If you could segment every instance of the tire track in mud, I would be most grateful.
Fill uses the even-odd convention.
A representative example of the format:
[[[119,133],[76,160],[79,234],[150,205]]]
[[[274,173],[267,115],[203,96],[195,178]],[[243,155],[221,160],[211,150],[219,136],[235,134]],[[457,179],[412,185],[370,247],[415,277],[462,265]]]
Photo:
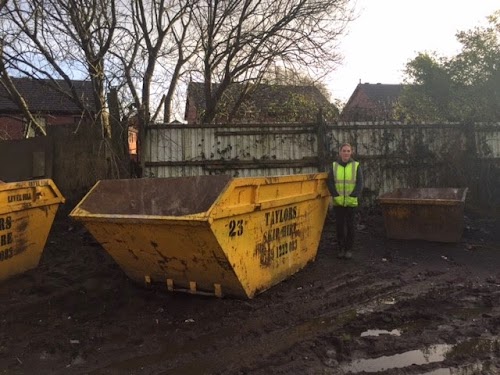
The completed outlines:
[[[425,344],[430,346],[447,341],[450,347],[461,346],[468,348],[469,354],[460,353],[457,361],[456,354],[452,351],[448,362],[433,364],[432,368],[442,368],[446,370],[458,366],[465,369],[476,364],[478,360],[473,343],[477,341],[480,333],[489,328],[490,334],[498,335],[498,310],[500,295],[499,286],[485,285],[461,284],[457,285],[453,283],[454,277],[443,273],[416,284],[406,285],[393,293],[389,292],[383,299],[392,299],[399,302],[387,305],[371,301],[360,307],[366,311],[349,321],[345,333],[340,325],[326,330],[321,334],[309,339],[297,342],[285,351],[263,359],[244,369],[243,373],[262,374],[275,373],[342,374],[342,368],[337,361],[339,357],[348,364],[351,350],[356,353],[356,358],[368,358],[377,357],[381,359],[411,351],[425,350]],[[358,338],[362,332],[375,328],[385,328],[377,326],[384,322],[389,326],[403,328],[403,324],[422,325],[423,334],[412,335],[401,338],[388,335],[385,341],[391,345],[377,345],[374,350],[373,341]],[[387,373],[423,374],[424,369],[417,366],[412,366],[410,361],[407,369],[396,369]],[[342,335],[348,333],[350,349],[344,349]],[[487,351],[482,359],[490,363],[499,364],[498,360],[491,360]],[[449,331],[438,328],[442,325],[452,327],[460,327]],[[496,341],[495,336],[483,339]]]
[[[174,340],[153,354],[134,356],[129,353],[128,358],[112,362],[95,369],[91,374],[117,373],[150,369],[153,374],[155,368],[161,373],[183,374],[202,373],[232,372],[239,368],[252,365],[255,359],[263,359],[285,350],[298,342],[311,339],[327,331],[337,329],[356,316],[356,308],[360,308],[397,291],[400,283],[390,278],[381,281],[380,270],[362,271],[338,273],[335,278],[326,282],[317,283],[310,288],[302,288],[295,293],[286,292],[287,297],[282,300],[275,300],[280,292],[270,293],[263,298],[253,300],[244,304],[251,310],[240,311],[233,317],[227,318],[217,327],[212,326],[211,331],[196,336],[196,341],[179,343]],[[300,303],[300,309],[293,308]],[[352,301],[358,301],[354,306]],[[222,359],[219,353],[224,353]]]
[[[170,354],[163,357],[175,360],[177,355],[203,350],[203,346],[231,341],[245,341],[247,337],[258,337],[264,332],[275,331],[283,328],[283,323],[289,319],[297,303],[307,303],[307,310],[296,315],[295,320],[307,320],[311,314],[317,314],[321,311],[329,308],[329,304],[325,305],[326,297],[335,288],[343,288],[350,283],[355,289],[366,281],[366,275],[357,274],[351,277],[351,280],[346,282],[346,275],[341,274],[329,284],[330,287],[326,288],[321,284],[309,289],[302,288],[293,294],[289,290],[283,291],[284,297],[280,291],[272,292],[250,301],[232,300],[213,300],[213,304],[224,304],[226,310],[230,310],[232,314],[223,316],[220,322],[206,322],[209,327],[209,331],[205,332],[197,330],[193,332],[196,328],[189,331],[190,325],[178,328],[173,336],[179,338],[169,345],[167,350]],[[196,336],[196,343],[180,344],[181,338]],[[143,356],[133,357],[129,360],[123,359],[131,366],[135,368],[134,361],[139,357],[138,363],[147,362],[139,360]],[[340,303],[344,304],[348,303],[346,297],[341,302],[330,299],[330,303],[336,305]],[[191,302],[201,306],[203,301],[194,296]],[[196,322],[202,325],[202,331],[204,323],[196,318]],[[292,286],[281,286],[282,289],[293,288]],[[286,319],[281,319],[282,314],[288,315]],[[121,359],[115,364],[120,367]],[[314,295],[313,299],[307,298]],[[125,326],[128,322],[122,322]],[[122,348],[126,352],[128,348]]]
[[[283,358],[282,352],[288,351],[295,345],[304,346],[304,342],[312,342],[320,337],[334,333],[340,334],[343,326],[357,320],[360,315],[368,315],[394,308],[393,303],[386,304],[382,301],[399,300],[397,301],[410,300],[425,295],[442,287],[447,287],[446,276],[440,275],[431,281],[426,280],[419,283],[391,288],[372,289],[371,297],[364,300],[359,299],[355,292],[352,296],[356,303],[329,312],[280,333],[279,338],[269,337],[268,346],[276,348],[271,355],[265,356],[260,353],[252,353],[251,349],[245,348],[244,353],[250,352],[249,358],[262,358],[258,362],[247,366],[245,370],[251,373],[260,368],[263,364],[267,364],[279,362],[279,357]],[[238,364],[234,367],[224,370],[219,374],[232,374],[235,370],[245,368],[245,354],[232,363]],[[268,367],[264,366],[268,371]]]
[[[400,273],[390,270],[384,271],[383,267],[378,269],[339,273],[330,280],[312,283],[310,288],[306,287],[303,279],[276,287],[276,290],[251,301],[220,301],[235,309],[235,315],[223,318],[219,325],[211,324],[208,332],[186,336],[196,337],[194,341],[185,342],[174,339],[168,344],[151,354],[137,356],[125,349],[120,358],[113,354],[115,361],[106,363],[94,369],[94,374],[119,373],[126,371],[145,371],[145,373],[178,374],[207,373],[232,374],[242,369],[259,369],[262,365],[271,361],[275,363],[283,358],[283,353],[301,343],[317,340],[321,335],[338,332],[345,324],[356,320],[356,313],[370,314],[394,307],[383,303],[388,300],[409,301],[425,295],[433,290],[447,290],[456,277],[457,273],[434,272],[417,282],[412,279],[415,275],[413,269],[405,270]],[[301,304],[301,309],[294,311],[296,304]],[[181,330],[174,334],[180,336],[185,335]],[[294,288],[301,288],[295,292],[289,292]],[[290,314],[295,314],[291,320]],[[222,359],[220,353],[224,353]]]

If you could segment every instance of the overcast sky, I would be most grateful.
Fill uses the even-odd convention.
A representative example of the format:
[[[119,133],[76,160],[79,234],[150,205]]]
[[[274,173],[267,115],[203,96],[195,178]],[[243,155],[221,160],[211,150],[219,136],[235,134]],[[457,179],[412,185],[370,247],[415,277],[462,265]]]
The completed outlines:
[[[330,77],[328,84],[333,99],[337,98],[345,102],[352,93],[359,82],[366,83],[402,83],[403,71],[407,62],[415,57],[418,52],[436,52],[441,56],[454,56],[460,49],[460,44],[456,41],[455,32],[468,30],[487,23],[486,17],[500,8],[500,0],[357,0],[356,11],[358,18],[349,25],[348,35],[343,38],[340,46],[344,59],[343,64]]]

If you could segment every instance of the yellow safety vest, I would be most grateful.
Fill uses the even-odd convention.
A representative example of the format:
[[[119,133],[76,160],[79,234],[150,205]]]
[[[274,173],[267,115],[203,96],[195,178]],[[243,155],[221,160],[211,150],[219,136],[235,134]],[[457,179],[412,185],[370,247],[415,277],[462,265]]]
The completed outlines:
[[[335,181],[335,187],[340,196],[333,197],[333,203],[335,206],[354,207],[358,207],[358,198],[348,196],[354,191],[356,184],[356,179],[359,162],[351,161],[345,167],[336,162],[333,162],[333,173]]]

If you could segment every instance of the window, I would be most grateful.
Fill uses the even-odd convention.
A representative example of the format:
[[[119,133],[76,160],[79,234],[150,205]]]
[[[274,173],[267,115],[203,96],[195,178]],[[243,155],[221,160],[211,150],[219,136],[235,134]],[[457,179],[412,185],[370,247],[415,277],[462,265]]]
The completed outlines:
[[[26,134],[26,138],[30,138],[35,137],[37,133],[41,133],[39,131],[35,131],[35,126],[31,122],[27,124]],[[46,131],[46,117],[34,116],[35,120],[41,128],[45,131]]]

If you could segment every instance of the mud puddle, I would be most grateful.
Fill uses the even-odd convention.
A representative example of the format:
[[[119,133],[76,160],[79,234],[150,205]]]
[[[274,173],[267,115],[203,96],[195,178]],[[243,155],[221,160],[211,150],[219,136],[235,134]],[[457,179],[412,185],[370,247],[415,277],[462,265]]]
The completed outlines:
[[[497,336],[496,338],[478,339],[474,339],[453,345],[449,344],[437,344],[428,346],[422,349],[413,350],[388,356],[383,356],[376,358],[362,359],[358,359],[341,366],[344,373],[349,373],[354,374],[363,372],[372,373],[397,369],[404,369],[413,366],[421,366],[434,363],[442,362],[448,359],[452,359],[466,352],[477,357],[483,356],[487,354],[491,357],[496,356],[499,344]],[[420,374],[423,375],[461,375],[470,374],[472,371],[483,370],[483,365],[479,363],[459,368],[444,368]],[[391,334],[391,331],[375,330],[371,330],[374,335],[383,334]],[[394,329],[395,337],[399,331]]]

